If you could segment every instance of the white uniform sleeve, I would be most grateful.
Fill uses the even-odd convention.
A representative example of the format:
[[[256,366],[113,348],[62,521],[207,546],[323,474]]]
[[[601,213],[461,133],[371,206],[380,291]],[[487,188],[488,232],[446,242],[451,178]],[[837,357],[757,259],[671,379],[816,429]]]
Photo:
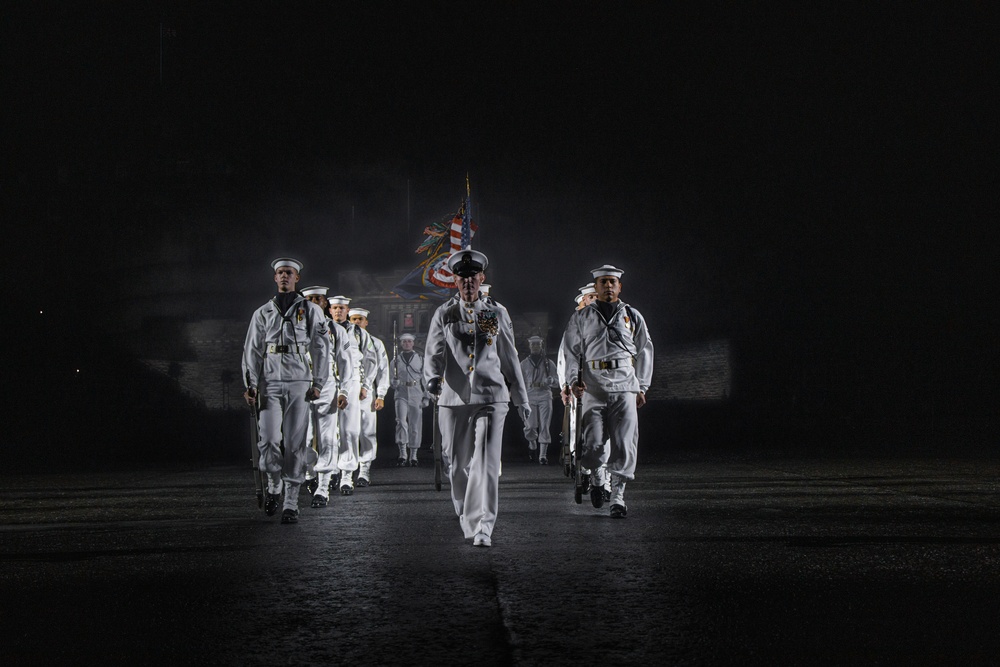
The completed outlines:
[[[565,355],[565,382],[571,384],[575,382],[579,373],[581,356],[585,356],[586,350],[586,343],[582,334],[582,311],[575,311],[571,316],[563,339]]]
[[[376,394],[377,398],[384,399],[389,387],[389,364],[385,346],[379,339],[372,337],[372,342],[374,346],[377,359],[377,368],[374,376],[376,383]]]
[[[249,325],[244,347],[242,362],[243,378],[245,383],[249,372],[250,386],[259,387],[260,380],[259,375],[262,368],[264,355],[263,351],[264,347],[263,341],[264,337],[264,321],[262,312],[259,308],[254,314]]]
[[[329,334],[329,325],[321,309],[316,304],[305,302],[309,315],[309,352],[312,363],[313,385],[321,390],[329,377],[329,369],[331,349]]]
[[[508,313],[505,308],[499,307],[500,319],[498,330],[498,353],[501,364],[501,371],[510,386],[513,403],[518,407],[529,405],[527,390],[522,373],[514,338],[512,322]]]
[[[444,328],[444,313],[447,307],[447,303],[437,309],[432,316],[428,332],[423,362],[425,386],[434,378],[444,376],[446,360],[447,343]]]
[[[646,393],[652,381],[653,369],[653,345],[644,319],[641,314],[633,310],[633,315],[637,321],[633,338],[636,347],[635,364],[635,371],[641,393]]]
[[[333,356],[338,373],[340,386],[338,390],[340,394],[346,395],[345,386],[353,379],[355,371],[350,349],[350,340],[345,329],[338,324],[334,323],[329,324],[331,334],[334,340],[333,347]]]

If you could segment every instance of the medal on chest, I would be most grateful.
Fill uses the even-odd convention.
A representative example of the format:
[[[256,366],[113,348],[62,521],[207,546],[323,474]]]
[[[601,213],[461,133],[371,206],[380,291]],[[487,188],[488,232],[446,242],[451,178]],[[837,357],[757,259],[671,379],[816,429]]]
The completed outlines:
[[[477,322],[479,330],[487,335],[487,345],[492,345],[493,337],[497,335],[498,331],[498,322],[497,313],[493,311],[482,311],[477,314]]]
[[[305,310],[301,308],[297,310],[297,320],[298,322],[302,322],[304,317]]]

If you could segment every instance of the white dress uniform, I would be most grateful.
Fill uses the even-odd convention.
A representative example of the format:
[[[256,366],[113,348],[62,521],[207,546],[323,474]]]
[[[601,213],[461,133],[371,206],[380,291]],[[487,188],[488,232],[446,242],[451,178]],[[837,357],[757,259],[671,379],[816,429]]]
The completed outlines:
[[[348,407],[339,414],[340,441],[337,467],[341,473],[340,484],[342,493],[347,494],[351,493],[354,485],[353,474],[359,467],[359,454],[361,423],[361,405],[360,392],[362,387],[370,391],[368,380],[364,350],[367,349],[369,335],[360,327],[349,322],[333,325],[343,327],[348,340],[353,373],[350,381],[346,382],[343,386],[348,398]]]
[[[617,503],[623,508],[625,482],[634,478],[636,464],[638,433],[636,394],[648,390],[652,378],[653,362],[653,348],[644,319],[639,312],[621,301],[610,303],[595,302],[570,316],[565,335],[565,377],[574,380],[583,358],[583,381],[587,386],[582,405],[584,426],[582,464],[592,468],[598,466],[608,437],[610,441],[609,469],[612,487],[612,510]]]
[[[423,360],[416,351],[402,351],[391,361],[391,372],[396,418],[395,440],[399,449],[399,458],[403,461],[410,461],[416,466],[422,435],[422,414],[425,403],[425,394],[423,378]]]
[[[520,363],[521,371],[525,381],[531,408],[531,413],[528,420],[524,425],[524,434],[532,451],[537,444],[539,463],[547,462],[547,450],[551,441],[551,430],[553,391],[560,388],[556,364],[542,354],[531,354]]]
[[[360,416],[361,420],[359,450],[359,478],[370,479],[369,470],[372,462],[377,457],[377,418],[378,412],[374,409],[375,399],[385,399],[389,386],[389,367],[387,355],[383,341],[368,334],[368,347],[366,351],[366,362],[367,376],[371,385],[371,390],[367,398],[360,407]]]
[[[424,359],[424,377],[429,386],[434,378],[441,378],[441,392],[438,398],[439,422],[443,452],[450,462],[449,477],[454,508],[466,538],[474,538],[476,546],[488,546],[497,516],[500,466],[503,426],[511,396],[518,407],[530,412],[528,396],[520,368],[510,316],[503,306],[491,300],[464,301],[457,294],[439,307],[431,319]],[[481,266],[485,267],[485,254],[466,250],[456,256],[482,256]]]
[[[314,466],[318,484],[315,495],[327,497],[331,477],[338,469],[339,444],[340,440],[339,418],[340,414],[337,403],[340,395],[349,398],[344,387],[352,381],[355,372],[350,353],[350,342],[343,327],[337,326],[332,320],[328,320],[329,334],[331,341],[331,351],[329,367],[329,378],[319,398],[316,402],[319,427],[319,436],[316,440],[318,458]],[[313,428],[310,421],[309,435],[311,440]]]
[[[249,373],[250,385],[257,388],[259,404],[260,468],[267,473],[269,494],[281,493],[283,482],[285,489],[284,509],[297,510],[299,487],[304,479],[308,462],[306,451],[308,447],[307,432],[311,407],[304,397],[311,384],[322,390],[328,381],[330,349],[328,322],[321,309],[296,293],[290,304],[282,314],[278,306],[280,294],[256,310],[251,319],[245,342],[242,364],[244,376]]]

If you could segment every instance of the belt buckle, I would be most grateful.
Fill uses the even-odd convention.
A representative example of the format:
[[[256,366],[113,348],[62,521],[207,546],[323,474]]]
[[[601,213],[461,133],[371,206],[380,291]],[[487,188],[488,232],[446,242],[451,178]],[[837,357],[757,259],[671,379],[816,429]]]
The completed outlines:
[[[602,370],[610,369],[612,367],[611,366],[610,362],[601,360],[599,363],[599,368]]]
[[[275,348],[275,352],[278,353],[285,353],[289,352],[289,345],[276,345]]]

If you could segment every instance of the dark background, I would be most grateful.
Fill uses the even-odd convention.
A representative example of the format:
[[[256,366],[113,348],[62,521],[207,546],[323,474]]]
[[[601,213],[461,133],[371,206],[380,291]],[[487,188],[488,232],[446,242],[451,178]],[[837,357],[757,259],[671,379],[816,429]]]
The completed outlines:
[[[971,3],[690,4],[575,2],[335,3],[269,3],[6,3],[2,12],[5,272],[8,278],[5,403],[14,415],[8,443],[31,466],[40,447],[76,464],[135,458],[216,458],[241,416],[202,413],[134,362],[120,342],[122,301],[157,300],[157,293],[134,289],[168,243],[190,260],[190,319],[247,315],[273,291],[266,263],[288,253],[333,277],[339,269],[385,270],[411,266],[423,226],[457,210],[468,173],[481,234],[475,245],[491,255],[493,292],[512,311],[548,310],[558,328],[589,269],[608,261],[625,269],[623,298],[646,314],[657,346],[727,338],[733,349],[733,396],[725,404],[655,404],[643,413],[645,455],[875,452],[990,453],[997,434],[996,258],[997,21],[996,10]],[[230,265],[224,285],[211,268]]]

